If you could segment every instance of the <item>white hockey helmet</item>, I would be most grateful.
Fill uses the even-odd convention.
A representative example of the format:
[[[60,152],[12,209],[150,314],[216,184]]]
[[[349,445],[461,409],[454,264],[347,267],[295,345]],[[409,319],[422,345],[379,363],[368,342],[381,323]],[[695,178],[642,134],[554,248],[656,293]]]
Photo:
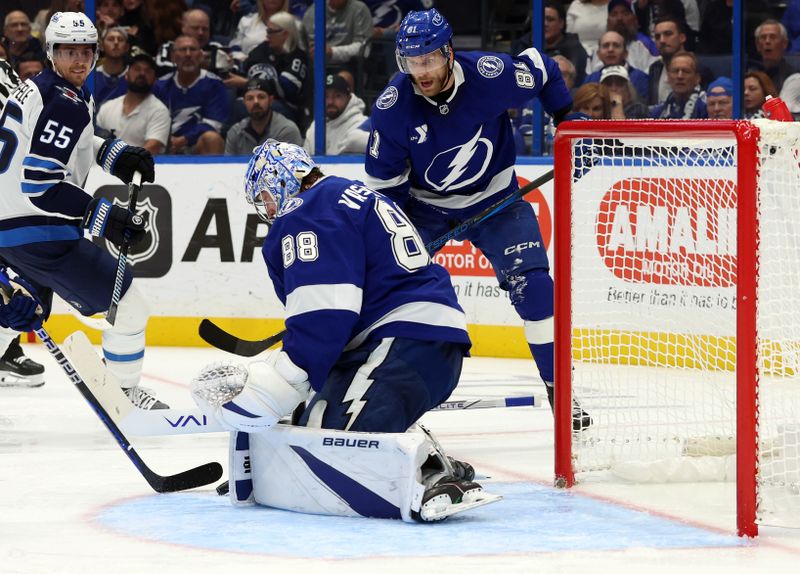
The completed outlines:
[[[94,55],[93,68],[97,61],[99,53],[98,46],[98,34],[95,26],[88,16],[80,12],[55,12],[51,18],[45,31],[45,46],[48,59],[53,63],[53,54],[55,45],[62,44],[94,44]]]

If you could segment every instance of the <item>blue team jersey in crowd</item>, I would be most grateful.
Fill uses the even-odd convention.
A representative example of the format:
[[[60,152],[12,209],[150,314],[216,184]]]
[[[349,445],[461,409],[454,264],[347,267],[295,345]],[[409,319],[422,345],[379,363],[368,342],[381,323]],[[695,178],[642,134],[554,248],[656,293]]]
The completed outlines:
[[[409,196],[440,210],[466,216],[481,210],[518,187],[514,170],[516,156],[512,128],[507,109],[521,106],[536,96],[540,99],[545,110],[552,113],[570,106],[572,101],[556,63],[549,57],[531,47],[516,57],[498,53],[470,52],[456,54],[454,64],[455,88],[446,101],[438,102],[421,95],[407,74],[398,74],[376,100],[371,117],[372,127],[365,163],[368,185],[404,205]]]
[[[225,87],[219,76],[202,69],[200,75],[188,88],[178,84],[176,71],[162,77],[154,84],[153,93],[169,108],[172,120],[171,135],[187,137],[188,146],[193,146],[204,132],[212,130],[219,131],[227,118],[230,105]]]
[[[10,95],[0,119],[0,248],[57,240],[78,239],[83,235],[80,223],[91,197],[82,189],[91,167],[95,162],[95,154],[101,140],[93,135],[94,102],[90,93],[85,87],[79,90],[48,68],[17,86]]]
[[[465,354],[470,345],[465,319],[446,270],[431,261],[416,230],[395,204],[359,183],[328,175],[311,188],[285,202],[263,245],[263,254],[277,295],[286,307],[287,333],[283,340],[283,349],[295,363],[307,371],[313,389],[321,390],[331,368],[344,350],[354,349],[365,342],[388,337],[399,337],[430,341],[448,341],[465,345]]]
[[[411,10],[423,11],[433,7],[433,0],[363,0],[372,13],[374,27],[387,28],[394,26],[399,26],[404,17]]]

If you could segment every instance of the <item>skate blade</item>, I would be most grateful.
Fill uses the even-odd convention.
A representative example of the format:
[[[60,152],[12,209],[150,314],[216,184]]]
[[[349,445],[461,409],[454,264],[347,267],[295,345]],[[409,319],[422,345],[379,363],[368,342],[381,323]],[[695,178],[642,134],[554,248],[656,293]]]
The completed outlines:
[[[8,374],[0,377],[0,387],[30,388],[34,388],[43,386],[45,382],[42,374],[29,377],[22,377],[11,374]]]
[[[449,496],[447,502],[432,505],[427,508],[421,509],[420,515],[424,522],[441,520],[449,516],[502,500],[502,496],[482,492],[477,499],[471,501],[454,504],[449,503]]]

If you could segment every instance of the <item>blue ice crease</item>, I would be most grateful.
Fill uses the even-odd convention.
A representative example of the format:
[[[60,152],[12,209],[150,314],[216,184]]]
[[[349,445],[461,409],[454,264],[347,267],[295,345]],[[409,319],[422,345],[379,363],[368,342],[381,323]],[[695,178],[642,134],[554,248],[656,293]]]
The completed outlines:
[[[319,557],[342,558],[409,555],[426,556],[568,551],[581,550],[623,550],[629,548],[658,548],[736,547],[748,544],[733,534],[726,535],[659,516],[532,483],[487,483],[486,490],[505,496],[503,500],[436,524],[408,524],[392,520],[314,516],[261,507],[232,508],[227,499],[208,492],[178,493],[131,499],[105,509],[95,519],[102,525],[115,531],[149,539],[203,548],[296,557]]]

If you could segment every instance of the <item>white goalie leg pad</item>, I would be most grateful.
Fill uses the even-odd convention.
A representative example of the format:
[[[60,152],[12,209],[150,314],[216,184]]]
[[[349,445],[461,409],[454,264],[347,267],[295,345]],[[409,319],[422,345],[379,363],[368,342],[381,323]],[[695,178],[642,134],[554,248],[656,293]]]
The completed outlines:
[[[254,500],[261,505],[304,513],[339,516],[363,516],[401,519],[412,523],[411,510],[418,510],[425,490],[419,478],[419,469],[428,458],[433,444],[422,433],[366,433],[299,427],[280,424],[265,432],[250,435],[250,467]]]
[[[253,492],[250,457],[250,448],[249,433],[236,431],[231,433],[229,457],[229,495],[231,502],[234,506],[246,506],[255,504]]]
[[[118,312],[115,325],[103,332],[102,341],[103,354],[108,368],[120,381],[122,388],[128,388],[138,385],[142,370],[145,346],[145,329],[149,316],[149,306],[144,298],[135,286],[131,284],[119,303]]]

